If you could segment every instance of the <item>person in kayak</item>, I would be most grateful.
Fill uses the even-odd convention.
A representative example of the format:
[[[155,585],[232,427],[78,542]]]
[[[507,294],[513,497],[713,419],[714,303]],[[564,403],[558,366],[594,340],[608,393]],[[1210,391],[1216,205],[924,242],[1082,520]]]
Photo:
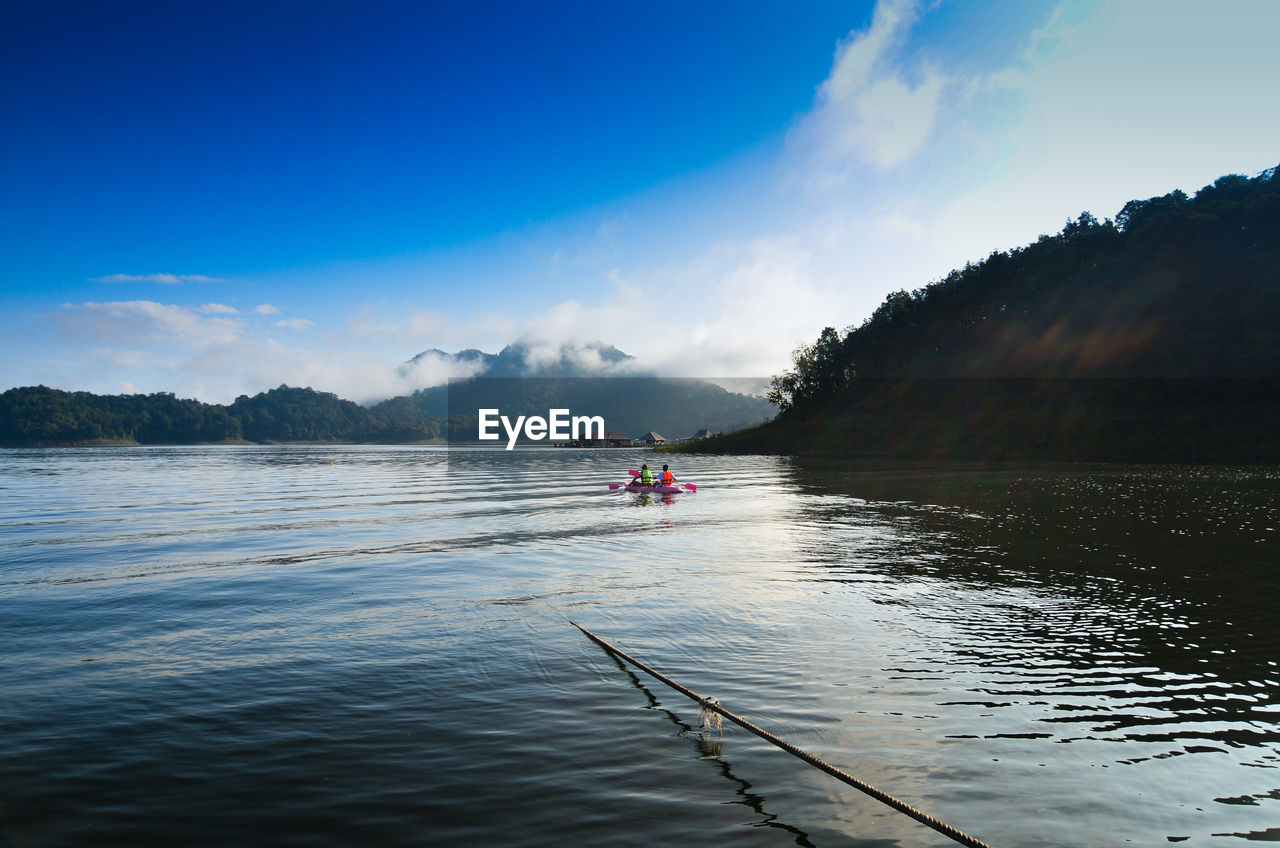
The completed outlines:
[[[676,482],[676,479],[673,473],[669,471],[669,466],[664,463],[660,479],[662,485],[670,487],[674,486]]]
[[[640,485],[649,486],[653,485],[653,474],[646,463],[642,465],[639,476],[637,479]]]

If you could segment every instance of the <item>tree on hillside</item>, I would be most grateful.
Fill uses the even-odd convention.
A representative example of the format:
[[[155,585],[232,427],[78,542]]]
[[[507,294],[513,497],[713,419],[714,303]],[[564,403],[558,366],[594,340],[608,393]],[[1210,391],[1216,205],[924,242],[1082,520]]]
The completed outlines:
[[[241,421],[245,438],[256,441],[345,441],[357,439],[368,425],[369,412],[354,402],[344,400],[331,393],[319,392],[309,388],[295,388],[282,385],[277,388],[250,398],[242,395],[231,405],[230,412]]]
[[[802,406],[815,402],[819,398],[844,390],[854,375],[852,364],[844,357],[842,339],[833,327],[825,327],[813,345],[802,345],[793,352],[794,369],[772,378],[767,398],[784,412],[797,405]]]

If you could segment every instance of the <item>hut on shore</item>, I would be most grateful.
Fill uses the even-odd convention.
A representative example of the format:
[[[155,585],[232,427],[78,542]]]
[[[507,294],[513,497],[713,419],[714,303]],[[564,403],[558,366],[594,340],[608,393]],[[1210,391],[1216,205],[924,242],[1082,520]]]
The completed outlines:
[[[613,430],[607,430],[603,433],[603,437],[598,439],[582,439],[574,443],[575,446],[592,448],[607,447],[611,448],[624,447],[630,447],[634,441],[630,437]]]
[[[659,445],[667,443],[667,439],[654,431],[649,431],[637,441],[647,445]]]

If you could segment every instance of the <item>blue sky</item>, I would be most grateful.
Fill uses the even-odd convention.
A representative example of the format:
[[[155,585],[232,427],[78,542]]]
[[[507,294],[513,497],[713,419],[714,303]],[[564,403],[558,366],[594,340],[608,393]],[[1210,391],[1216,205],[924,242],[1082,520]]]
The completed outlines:
[[[0,39],[0,280],[0,387],[39,384],[100,392],[165,391],[222,402],[283,383],[311,386],[363,401],[407,392],[448,376],[438,362],[404,376],[395,367],[425,348],[495,350],[518,337],[545,351],[601,339],[668,373],[721,376],[775,373],[825,325],[856,325],[892,290],[918,287],[992,251],[1027,243],[1087,209],[1108,218],[1128,199],[1197,188],[1225,173],[1252,173],[1280,163],[1280,111],[1270,107],[1280,66],[1268,37],[1280,23],[1280,2],[909,2],[484,3],[364,2],[89,3],[52,1],[10,7]]]

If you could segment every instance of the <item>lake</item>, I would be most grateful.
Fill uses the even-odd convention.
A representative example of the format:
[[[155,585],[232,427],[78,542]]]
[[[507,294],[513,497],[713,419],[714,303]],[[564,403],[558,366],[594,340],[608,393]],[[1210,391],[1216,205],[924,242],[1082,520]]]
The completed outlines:
[[[575,621],[725,707],[883,790],[994,846],[1213,845],[1280,839],[1279,469],[1163,466],[935,466],[824,464],[769,457],[668,457],[675,472],[699,491],[663,498],[608,490],[641,462],[664,460],[646,451],[267,446],[0,450],[0,727],[0,845],[684,845],[923,846],[955,843],[734,726],[704,727],[697,704],[599,649],[568,622]]]

